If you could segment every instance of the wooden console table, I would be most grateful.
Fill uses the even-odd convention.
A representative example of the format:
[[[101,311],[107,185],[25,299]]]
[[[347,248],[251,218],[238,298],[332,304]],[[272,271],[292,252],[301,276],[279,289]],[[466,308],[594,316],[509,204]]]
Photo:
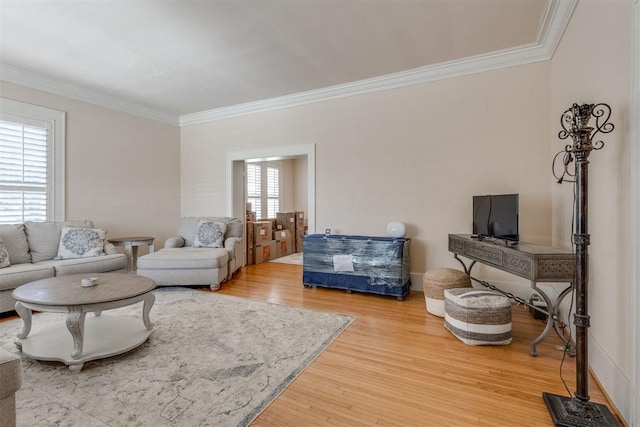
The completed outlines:
[[[572,251],[545,246],[530,244],[521,242],[516,245],[507,245],[503,242],[482,241],[467,234],[449,234],[448,244],[449,250],[462,265],[466,273],[470,275],[472,268],[478,262],[529,280],[532,288],[542,297],[547,305],[547,322],[543,331],[531,344],[530,355],[537,356],[536,347],[548,334],[553,327],[560,338],[569,345],[569,355],[575,355],[575,349],[572,343],[564,337],[559,328],[559,310],[561,303],[574,287],[575,267],[575,256]],[[570,284],[562,291],[555,302],[551,301],[547,294],[536,285],[540,282],[566,282]],[[468,267],[459,257],[459,255],[472,260]]]

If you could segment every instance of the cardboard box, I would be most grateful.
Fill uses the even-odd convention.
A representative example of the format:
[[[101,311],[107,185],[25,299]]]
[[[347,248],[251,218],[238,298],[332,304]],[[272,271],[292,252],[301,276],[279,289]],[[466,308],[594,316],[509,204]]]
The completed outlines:
[[[255,264],[257,264],[268,261],[276,257],[276,241],[272,240],[261,242],[262,243],[257,243],[254,248],[254,254]]]
[[[295,231],[296,219],[296,212],[276,212],[276,225],[281,225],[283,230],[284,229],[290,230],[293,235]]]
[[[295,240],[295,252],[299,253],[304,251],[303,250],[303,236],[307,234],[307,226],[302,226],[304,227],[298,228],[296,229]]]
[[[294,252],[293,242],[291,236],[290,230],[278,230],[273,232],[275,243],[276,241],[276,257],[279,258],[290,254]]]
[[[272,223],[269,221],[257,221],[253,222],[254,226],[254,237],[253,235],[254,243],[256,244],[272,240]]]
[[[250,221],[246,221],[246,236],[245,243],[246,265],[250,265],[254,264],[254,223]]]

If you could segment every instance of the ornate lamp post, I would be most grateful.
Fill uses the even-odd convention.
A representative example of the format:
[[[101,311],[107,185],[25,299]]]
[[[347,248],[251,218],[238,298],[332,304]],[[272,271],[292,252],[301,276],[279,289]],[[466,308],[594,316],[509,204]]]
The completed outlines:
[[[588,287],[589,271],[588,246],[590,242],[588,231],[588,158],[592,150],[598,150],[604,148],[604,142],[600,140],[593,141],[598,132],[604,134],[613,131],[614,125],[608,121],[611,114],[611,108],[605,103],[579,105],[574,103],[572,107],[565,111],[560,118],[563,130],[559,132],[559,139],[572,138],[573,143],[566,146],[564,150],[564,172],[557,182],[562,184],[565,174],[571,175],[568,171],[568,165],[575,160],[575,178],[574,183],[575,199],[575,228],[573,236],[573,243],[575,247],[576,263],[575,278],[576,308],[574,319],[576,330],[576,387],[575,396],[570,398],[543,392],[543,398],[556,426],[616,426],[620,425],[606,406],[589,402],[588,383],[588,337],[587,332],[590,325],[590,318],[588,314]],[[595,127],[588,126],[591,119],[595,119]]]

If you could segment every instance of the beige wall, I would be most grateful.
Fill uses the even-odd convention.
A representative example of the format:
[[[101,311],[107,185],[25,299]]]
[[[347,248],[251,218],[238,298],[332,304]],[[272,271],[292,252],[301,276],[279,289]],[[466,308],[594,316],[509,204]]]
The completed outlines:
[[[589,231],[591,235],[589,281],[589,313],[591,317],[589,361],[599,379],[627,420],[631,412],[631,395],[633,312],[631,293],[631,272],[632,266],[630,232],[631,228],[630,159],[631,53],[631,1],[580,1],[551,63],[551,152],[555,153],[563,148],[566,142],[558,139],[560,114],[574,103],[609,103],[613,112],[611,121],[615,126],[614,132],[600,136],[606,145],[602,150],[592,152],[589,158]],[[553,236],[556,243],[570,247],[571,223],[571,208],[573,204],[573,191],[571,183],[553,187]]]
[[[156,246],[162,247],[165,239],[176,232],[180,211],[180,197],[179,130],[177,126],[172,126],[14,84],[2,82],[0,86],[0,96],[19,101],[38,105],[66,112],[66,219],[92,219],[97,227],[105,228],[111,237],[131,235],[147,235],[156,237]]]
[[[314,143],[316,148],[316,231],[328,228],[343,234],[385,235],[385,225],[391,221],[405,221],[412,241],[412,272],[422,273],[429,268],[457,264],[447,249],[447,233],[471,232],[471,201],[474,194],[518,192],[521,196],[521,232],[524,239],[537,242],[551,242],[551,209],[548,146],[549,64],[540,63],[441,81],[183,127],[181,131],[182,215],[225,212],[225,152]]]
[[[307,188],[308,182],[308,172],[307,165],[308,159],[305,157],[300,157],[292,159],[293,165],[294,181],[294,211],[298,211],[307,212],[308,208],[308,192]]]

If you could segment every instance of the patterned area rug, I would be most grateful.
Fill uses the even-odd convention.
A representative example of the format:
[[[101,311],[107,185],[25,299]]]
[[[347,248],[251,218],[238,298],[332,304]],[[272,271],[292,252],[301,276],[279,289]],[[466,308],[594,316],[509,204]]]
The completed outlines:
[[[292,264],[299,265],[303,265],[303,253],[301,252],[299,253],[295,253],[282,257],[271,260],[270,262],[279,263]]]
[[[155,291],[156,299],[150,316],[155,325],[153,334],[145,344],[123,355],[86,363],[80,373],[74,374],[62,363],[36,361],[23,357],[24,384],[17,394],[17,417],[19,426],[246,426],[258,416],[355,318],[348,316],[296,308],[181,288],[161,288]],[[13,343],[23,321],[17,319],[0,323],[0,346],[12,352],[18,352]],[[64,322],[64,314],[43,313],[34,316],[33,331],[51,322]],[[129,315],[141,320],[141,303],[134,306],[103,312],[102,316]]]

